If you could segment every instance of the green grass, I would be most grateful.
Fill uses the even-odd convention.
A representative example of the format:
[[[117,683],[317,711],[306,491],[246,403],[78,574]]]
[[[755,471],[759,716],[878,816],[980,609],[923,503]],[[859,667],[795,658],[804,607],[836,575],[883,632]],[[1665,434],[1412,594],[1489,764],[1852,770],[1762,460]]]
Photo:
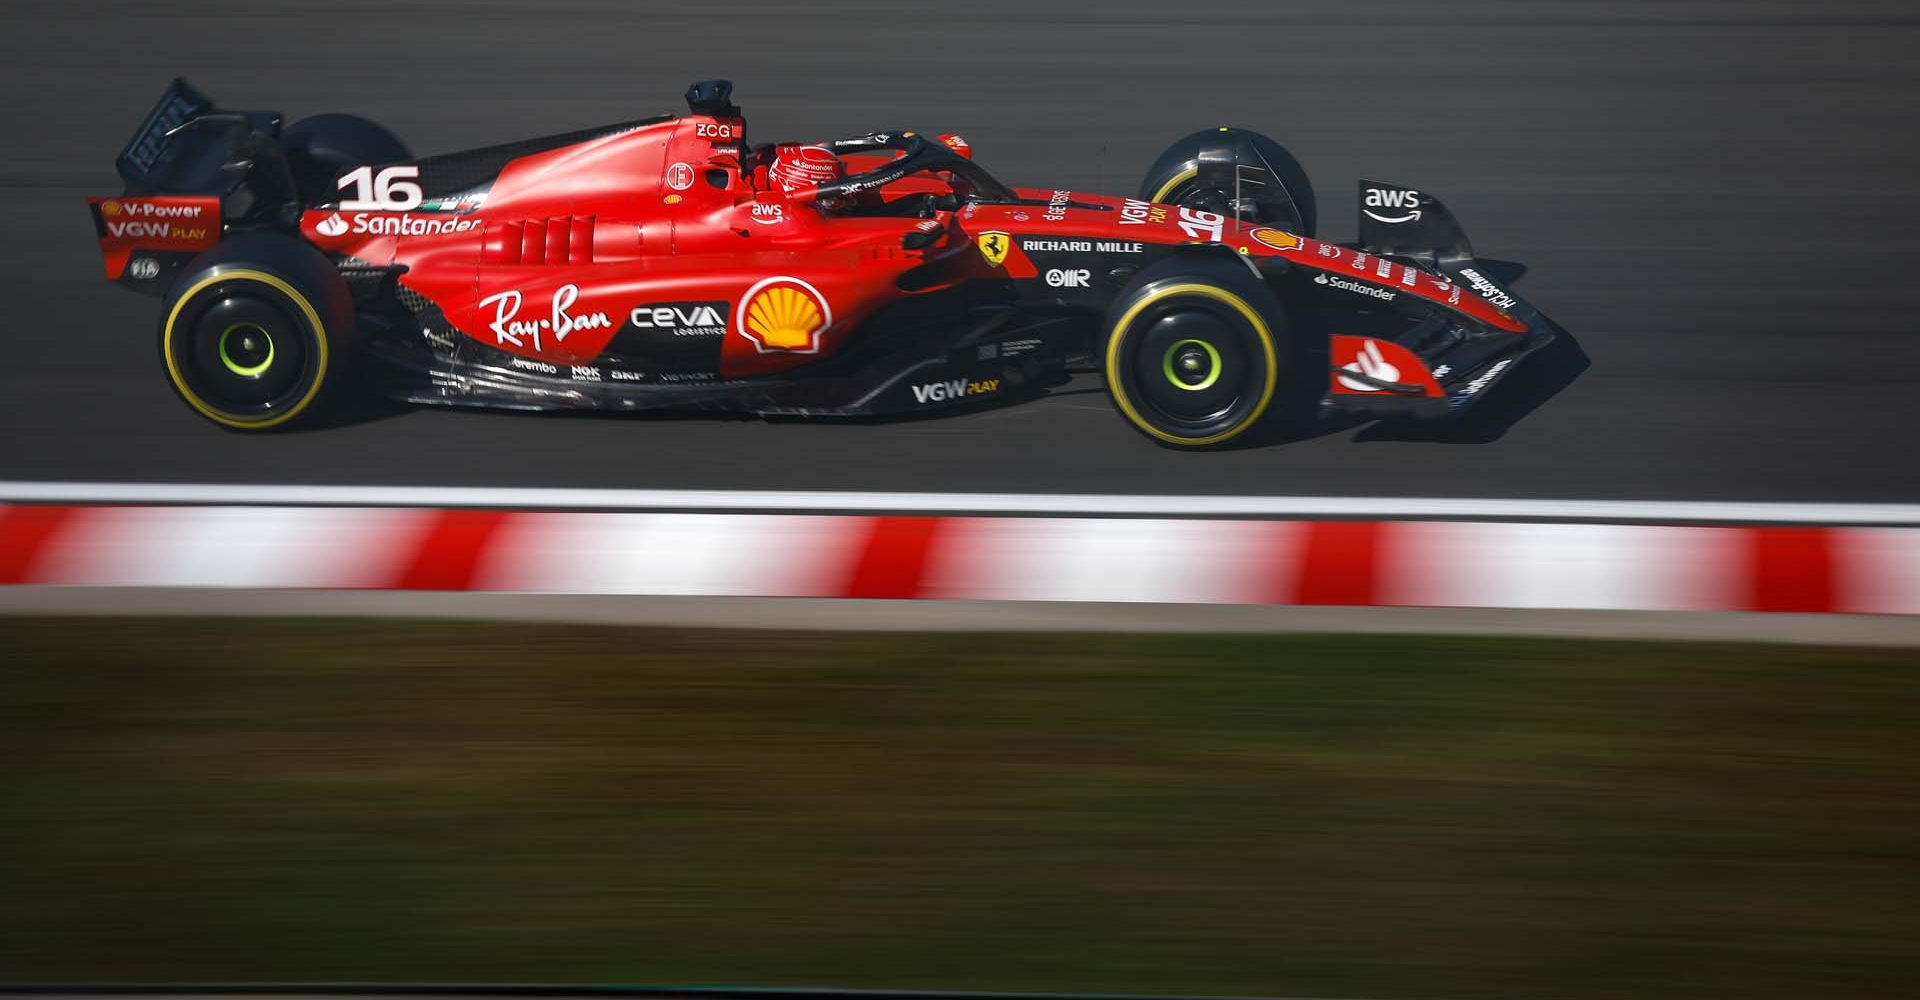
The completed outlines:
[[[1920,653],[1899,651],[1479,639],[772,634],[448,623],[0,619],[0,979],[684,982],[992,989],[1454,997],[1884,997],[1914,993],[1920,965]]]

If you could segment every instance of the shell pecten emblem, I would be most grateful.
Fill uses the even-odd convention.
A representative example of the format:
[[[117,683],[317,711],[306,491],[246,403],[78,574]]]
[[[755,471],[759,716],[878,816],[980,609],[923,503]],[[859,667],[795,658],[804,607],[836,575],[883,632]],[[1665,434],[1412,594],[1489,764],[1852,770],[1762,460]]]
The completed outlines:
[[[1300,249],[1303,245],[1301,238],[1293,234],[1270,228],[1262,227],[1252,231],[1249,235],[1258,242],[1274,249],[1285,250],[1293,250]]]
[[[764,279],[752,286],[741,300],[736,325],[755,345],[759,352],[816,353],[820,350],[820,337],[832,324],[831,308],[823,295],[811,284],[788,275]]]

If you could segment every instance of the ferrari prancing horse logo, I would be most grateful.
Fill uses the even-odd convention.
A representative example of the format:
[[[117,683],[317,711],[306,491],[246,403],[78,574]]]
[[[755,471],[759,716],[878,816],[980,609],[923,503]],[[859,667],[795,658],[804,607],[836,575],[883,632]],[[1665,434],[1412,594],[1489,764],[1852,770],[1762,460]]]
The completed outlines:
[[[993,231],[980,234],[977,238],[977,245],[982,255],[990,266],[997,267],[1001,265],[1010,249],[1010,235],[1004,232]]]

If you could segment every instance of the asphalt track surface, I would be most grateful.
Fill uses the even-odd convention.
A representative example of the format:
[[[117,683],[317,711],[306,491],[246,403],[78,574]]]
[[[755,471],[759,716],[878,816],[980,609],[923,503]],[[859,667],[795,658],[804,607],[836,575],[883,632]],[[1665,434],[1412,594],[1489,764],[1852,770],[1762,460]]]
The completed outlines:
[[[6,303],[0,382],[0,479],[425,485],[1890,502],[1920,500],[1920,335],[1914,286],[1920,282],[1920,11],[1909,2],[1568,2],[1385,0],[1300,3],[984,0],[914,7],[878,0],[642,4],[603,0],[458,3],[12,2],[0,6],[0,87],[11,105],[0,164],[0,300]],[[1356,177],[1402,182],[1444,196],[1485,256],[1525,265],[1518,289],[1574,333],[1591,366],[1562,365],[1559,392],[1522,370],[1484,401],[1482,418],[1450,429],[1346,426],[1300,440],[1211,454],[1166,452],[1124,426],[1095,383],[1019,406],[934,421],[824,425],[699,418],[550,417],[365,407],[328,427],[254,438],[217,430],[170,397],[155,356],[155,302],[104,284],[82,197],[118,192],[110,161],[170,77],[182,72],[229,106],[363,113],[387,123],[424,154],[672,110],[689,80],[728,75],[758,138],[808,138],[900,127],[964,132],[985,165],[1012,182],[1127,193],[1162,145],[1192,129],[1230,122],[1267,132],[1290,146],[1319,186],[1324,236],[1352,237]]]

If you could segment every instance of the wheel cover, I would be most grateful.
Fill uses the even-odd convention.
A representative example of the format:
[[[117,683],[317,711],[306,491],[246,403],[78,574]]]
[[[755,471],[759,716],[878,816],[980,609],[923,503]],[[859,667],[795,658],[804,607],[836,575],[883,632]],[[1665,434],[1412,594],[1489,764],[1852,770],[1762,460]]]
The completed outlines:
[[[1222,361],[1219,350],[1205,340],[1189,338],[1174,342],[1164,353],[1162,365],[1163,375],[1175,388],[1187,391],[1202,391],[1214,385],[1220,376]]]
[[[255,323],[243,322],[230,325],[221,332],[216,347],[219,359],[228,371],[239,377],[255,379],[271,367],[275,358],[275,350],[271,332]]]
[[[1198,283],[1180,283],[1154,289],[1129,307],[1116,323],[1107,343],[1106,374],[1116,405],[1137,428],[1171,445],[1198,447],[1221,443],[1251,428],[1268,407],[1277,385],[1278,359],[1270,326],[1245,299],[1221,287]],[[1197,368],[1182,364],[1185,359],[1197,360]]]
[[[288,421],[308,407],[325,382],[329,361],[326,329],[312,303],[301,292],[275,274],[241,267],[205,276],[178,297],[162,326],[162,356],[174,388],[192,408],[217,423],[239,429],[265,429]],[[250,346],[243,345],[249,326],[260,331]]]

